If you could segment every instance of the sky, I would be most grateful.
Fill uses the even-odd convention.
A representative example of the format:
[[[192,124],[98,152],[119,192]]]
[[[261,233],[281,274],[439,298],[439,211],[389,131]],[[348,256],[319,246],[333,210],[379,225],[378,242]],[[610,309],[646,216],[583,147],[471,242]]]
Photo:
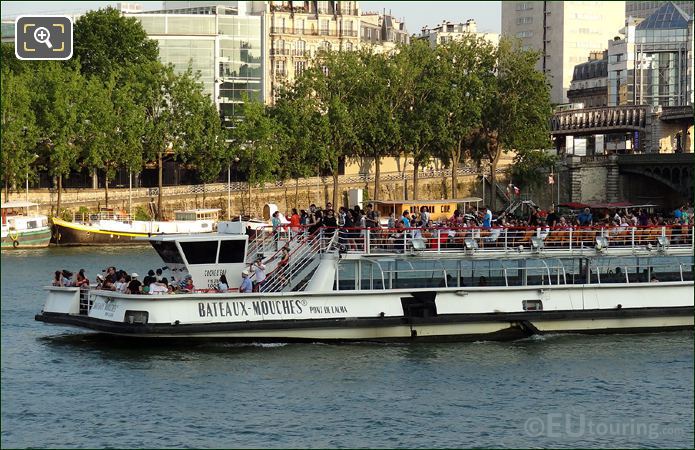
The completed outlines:
[[[468,19],[474,19],[477,23],[478,31],[499,32],[501,25],[501,1],[464,1],[458,2],[436,1],[360,1],[360,7],[362,11],[390,12],[397,18],[405,20],[407,30],[411,34],[418,34],[423,26],[434,26],[445,20],[457,23],[464,22]],[[118,2],[110,1],[0,1],[3,19],[13,18],[21,14],[46,14],[79,13],[91,9],[97,9]],[[129,0],[128,2],[142,4],[146,10],[157,9],[161,8],[162,1],[145,1]]]

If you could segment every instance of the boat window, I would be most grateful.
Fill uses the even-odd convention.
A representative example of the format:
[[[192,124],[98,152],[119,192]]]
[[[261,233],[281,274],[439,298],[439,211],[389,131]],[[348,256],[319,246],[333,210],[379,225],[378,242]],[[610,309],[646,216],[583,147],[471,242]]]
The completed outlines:
[[[32,229],[37,228],[37,221],[35,220],[31,221],[27,221],[27,229]]]
[[[214,264],[216,260],[218,245],[218,241],[197,241],[193,242],[179,242],[188,263],[189,264]]]
[[[163,261],[168,264],[183,264],[184,262],[174,242],[156,241],[151,241],[152,246],[157,252]]]
[[[244,262],[245,256],[245,240],[240,239],[238,240],[223,240],[220,244],[220,248],[219,263],[240,263]]]
[[[539,311],[543,310],[543,305],[541,300],[522,300],[522,307],[524,311]]]

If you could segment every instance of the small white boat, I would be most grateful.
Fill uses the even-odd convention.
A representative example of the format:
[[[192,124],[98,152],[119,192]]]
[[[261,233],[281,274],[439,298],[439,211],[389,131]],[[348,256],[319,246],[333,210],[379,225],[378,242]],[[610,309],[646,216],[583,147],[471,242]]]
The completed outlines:
[[[70,287],[47,287],[47,299],[36,320],[113,334],[141,338],[222,338],[240,341],[321,341],[502,340],[546,333],[619,333],[693,329],[693,226],[618,229],[590,228],[576,230],[448,228],[398,230],[376,229],[343,230],[323,229],[313,235],[303,232],[259,233],[252,242],[238,223],[221,223],[216,234],[151,237],[151,244],[177,279],[189,275],[198,289],[186,294],[128,295],[102,290],[81,291]],[[260,253],[266,261],[268,276],[257,293],[216,292],[217,280],[224,273],[232,286],[241,281],[240,274]],[[279,264],[279,249],[290,248],[287,264]]]
[[[51,236],[51,230],[48,223],[48,217],[38,213],[38,204],[26,201],[11,201],[1,205],[2,214],[1,245],[3,249],[8,249],[41,248],[48,247]]]

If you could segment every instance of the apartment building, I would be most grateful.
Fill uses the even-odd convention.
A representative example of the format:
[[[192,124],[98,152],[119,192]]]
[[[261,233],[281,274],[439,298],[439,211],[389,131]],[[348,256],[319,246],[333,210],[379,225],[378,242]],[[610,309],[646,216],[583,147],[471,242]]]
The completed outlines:
[[[551,101],[557,104],[568,103],[567,91],[570,87],[575,65],[586,61],[587,55],[593,51],[603,51],[606,46],[606,41],[613,38],[624,23],[625,1],[570,1],[566,2],[550,1],[504,1],[502,5],[502,34],[520,39],[523,47],[540,51],[542,55],[537,68],[545,73],[551,85]]]

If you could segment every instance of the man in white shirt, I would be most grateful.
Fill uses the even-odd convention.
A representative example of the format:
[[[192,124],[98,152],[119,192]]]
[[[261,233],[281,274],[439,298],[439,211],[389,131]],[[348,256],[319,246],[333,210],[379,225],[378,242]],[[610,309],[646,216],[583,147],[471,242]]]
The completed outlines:
[[[256,260],[252,266],[253,271],[255,278],[254,291],[259,292],[266,278],[266,267],[263,263],[263,255],[259,254],[256,258]]]

